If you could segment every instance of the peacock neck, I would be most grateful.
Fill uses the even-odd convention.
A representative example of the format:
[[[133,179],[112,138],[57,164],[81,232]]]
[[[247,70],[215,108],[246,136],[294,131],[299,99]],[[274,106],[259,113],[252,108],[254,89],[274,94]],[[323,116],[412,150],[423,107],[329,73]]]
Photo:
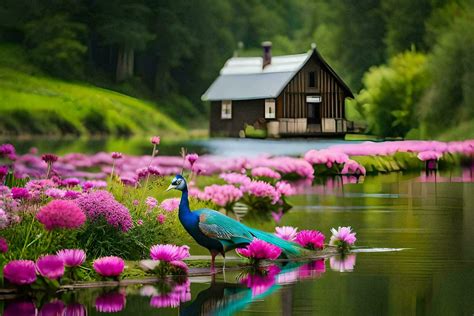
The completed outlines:
[[[182,194],[179,206],[179,218],[181,219],[192,213],[190,209],[188,195],[188,191],[186,186],[182,191]]]

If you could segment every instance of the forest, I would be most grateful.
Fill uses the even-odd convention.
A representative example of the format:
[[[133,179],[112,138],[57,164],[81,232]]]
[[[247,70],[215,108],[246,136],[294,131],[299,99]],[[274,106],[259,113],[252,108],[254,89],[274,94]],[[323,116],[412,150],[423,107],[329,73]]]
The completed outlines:
[[[273,55],[306,52],[314,41],[321,53],[352,89],[356,97],[347,104],[349,118],[365,124],[369,133],[385,137],[427,138],[466,138],[474,135],[474,6],[472,0],[362,0],[358,1],[340,0],[276,0],[219,1],[211,0],[190,1],[180,0],[4,0],[0,2],[0,43],[22,47],[27,52],[28,60],[46,75],[70,82],[84,82],[150,101],[162,111],[187,127],[207,127],[207,105],[199,98],[217,75],[224,62],[233,55],[261,55],[260,43],[265,40],[273,41]]]

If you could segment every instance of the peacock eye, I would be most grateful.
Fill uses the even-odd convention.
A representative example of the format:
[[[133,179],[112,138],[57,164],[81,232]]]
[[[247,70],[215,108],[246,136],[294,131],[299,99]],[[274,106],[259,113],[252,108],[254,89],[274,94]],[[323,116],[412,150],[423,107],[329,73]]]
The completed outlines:
[[[177,183],[178,185],[181,184],[182,180],[178,180]]]

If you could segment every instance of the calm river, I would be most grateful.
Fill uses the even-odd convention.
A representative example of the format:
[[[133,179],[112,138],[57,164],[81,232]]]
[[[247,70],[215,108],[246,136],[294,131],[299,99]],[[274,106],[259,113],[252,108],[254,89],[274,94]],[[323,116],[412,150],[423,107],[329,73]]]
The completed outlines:
[[[350,225],[357,231],[358,245],[363,251],[341,258],[331,258],[308,265],[289,265],[277,268],[267,275],[256,279],[242,278],[241,272],[229,271],[225,277],[220,273],[213,285],[208,277],[190,278],[190,292],[183,292],[178,296],[154,300],[151,296],[157,290],[149,286],[142,288],[138,286],[123,288],[114,293],[104,294],[104,290],[84,291],[66,294],[61,298],[72,308],[77,308],[77,315],[98,315],[107,310],[117,311],[117,315],[255,315],[259,314],[278,315],[474,315],[474,177],[471,170],[442,173],[434,179],[418,175],[391,174],[368,177],[362,183],[341,185],[339,180],[331,180],[323,185],[314,186],[302,194],[292,198],[294,208],[284,216],[280,225],[292,225],[303,229],[316,228],[328,235],[331,227]],[[173,308],[157,308],[172,304],[174,298],[185,302]],[[199,246],[191,245],[192,254],[206,254]],[[274,224],[267,223],[259,225],[263,229],[272,230]],[[398,248],[398,251],[384,251],[378,248]],[[8,303],[5,311],[16,306]]]

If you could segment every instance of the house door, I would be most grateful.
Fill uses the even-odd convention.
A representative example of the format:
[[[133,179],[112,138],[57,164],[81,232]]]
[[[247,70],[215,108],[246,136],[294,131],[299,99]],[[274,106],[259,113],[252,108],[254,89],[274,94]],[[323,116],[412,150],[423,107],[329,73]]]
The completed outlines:
[[[307,106],[308,114],[307,118],[308,124],[321,124],[321,98],[318,96],[307,96],[306,100],[307,102]]]

